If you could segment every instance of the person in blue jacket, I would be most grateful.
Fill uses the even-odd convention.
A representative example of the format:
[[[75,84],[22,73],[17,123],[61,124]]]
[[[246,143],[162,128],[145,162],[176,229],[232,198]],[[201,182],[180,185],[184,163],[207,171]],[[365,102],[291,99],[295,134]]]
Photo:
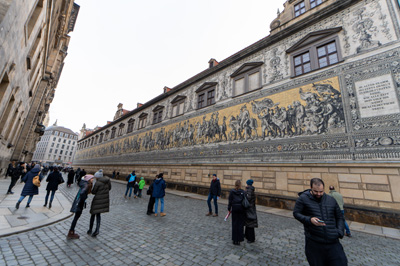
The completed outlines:
[[[153,182],[153,190],[152,195],[155,199],[155,214],[153,215],[157,216],[158,214],[158,202],[160,201],[161,203],[160,216],[164,216],[167,214],[165,213],[164,212],[164,199],[165,193],[166,183],[163,178],[163,173],[161,173],[157,176],[159,177]]]
[[[33,184],[33,179],[34,177],[39,175],[39,178],[40,182],[43,178],[43,175],[40,174],[41,168],[40,164],[36,164],[33,169],[30,170],[22,179],[22,181],[26,183],[25,184],[23,189],[21,193],[21,197],[20,198],[16,204],[16,209],[18,209],[20,205],[20,204],[26,196],[30,196],[27,203],[26,208],[30,207],[30,204],[32,200],[34,195],[38,195],[39,191],[38,187]]]

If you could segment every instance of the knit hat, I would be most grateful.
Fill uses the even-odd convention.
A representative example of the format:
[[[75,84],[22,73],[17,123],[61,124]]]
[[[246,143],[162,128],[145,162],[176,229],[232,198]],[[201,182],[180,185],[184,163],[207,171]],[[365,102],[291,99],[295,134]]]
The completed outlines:
[[[41,169],[41,166],[38,164],[36,164],[33,169]]]
[[[251,179],[250,179],[246,181],[247,185],[251,185],[255,182]]]
[[[99,178],[103,177],[103,170],[101,169],[97,171],[94,175],[95,178]]]
[[[83,179],[86,181],[92,180],[91,179],[95,176],[92,175],[85,175]]]
[[[144,177],[139,178],[142,180],[144,180]]]

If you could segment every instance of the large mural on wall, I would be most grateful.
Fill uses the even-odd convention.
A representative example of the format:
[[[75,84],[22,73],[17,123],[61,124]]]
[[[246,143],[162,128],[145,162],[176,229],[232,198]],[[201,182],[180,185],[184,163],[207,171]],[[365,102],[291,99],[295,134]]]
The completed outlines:
[[[155,129],[122,138],[79,151],[78,159],[102,157],[120,154],[144,152],[148,151],[172,149],[199,145],[226,144],[239,142],[264,141],[279,139],[284,139],[315,135],[345,133],[345,125],[342,98],[338,77],[332,78],[309,84],[240,104]]]

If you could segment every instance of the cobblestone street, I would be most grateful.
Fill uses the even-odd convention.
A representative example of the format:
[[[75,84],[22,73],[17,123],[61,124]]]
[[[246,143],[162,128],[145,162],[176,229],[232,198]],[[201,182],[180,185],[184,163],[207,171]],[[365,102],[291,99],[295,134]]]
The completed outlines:
[[[241,246],[233,246],[231,239],[231,220],[224,222],[227,206],[220,204],[220,217],[206,217],[207,209],[205,201],[181,197],[169,194],[165,198],[165,217],[146,216],[148,197],[145,192],[142,199],[124,200],[125,185],[112,182],[110,213],[102,214],[100,233],[95,239],[87,235],[90,214],[89,208],[85,209],[76,227],[76,232],[82,237],[78,240],[66,240],[66,235],[71,224],[72,218],[35,230],[0,238],[0,265],[145,265],[308,265],[304,253],[304,238],[302,225],[296,220],[258,212],[259,227],[256,231],[256,242],[252,244],[242,242]],[[400,241],[353,231],[353,238],[346,238],[342,240],[350,265],[399,265]],[[67,188],[63,185],[60,189],[71,202],[79,188],[75,185],[71,188]]]

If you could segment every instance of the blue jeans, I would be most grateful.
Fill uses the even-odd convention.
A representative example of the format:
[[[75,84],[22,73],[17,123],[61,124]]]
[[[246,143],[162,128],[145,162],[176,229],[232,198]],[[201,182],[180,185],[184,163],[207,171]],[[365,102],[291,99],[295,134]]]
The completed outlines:
[[[130,190],[129,193],[129,197],[131,197],[133,187],[128,187],[128,185],[125,193],[125,196],[127,196],[128,192],[128,190]]]
[[[208,196],[207,202],[209,210],[209,213],[212,213],[211,201],[213,198],[214,202],[215,210],[215,214],[218,214],[218,208],[217,199],[217,195],[212,195],[211,192]]]
[[[28,204],[30,204],[33,198],[33,195],[30,195],[28,199],[27,205]],[[18,202],[22,202],[22,200],[27,196],[21,196],[19,200],[18,201]]]
[[[47,205],[48,199],[50,192],[52,193],[50,199],[50,204],[51,204],[54,198],[54,197],[56,190],[51,190],[53,191],[47,190],[47,193],[45,199],[45,205]]]
[[[160,198],[155,198],[155,214],[157,214],[158,208],[158,203],[160,199],[161,204],[161,208],[160,213],[163,213],[164,211],[164,197]]]
[[[340,211],[342,212],[344,221],[346,235],[347,233],[349,235],[350,234],[350,230],[348,225],[345,219],[344,214],[344,210]]]

